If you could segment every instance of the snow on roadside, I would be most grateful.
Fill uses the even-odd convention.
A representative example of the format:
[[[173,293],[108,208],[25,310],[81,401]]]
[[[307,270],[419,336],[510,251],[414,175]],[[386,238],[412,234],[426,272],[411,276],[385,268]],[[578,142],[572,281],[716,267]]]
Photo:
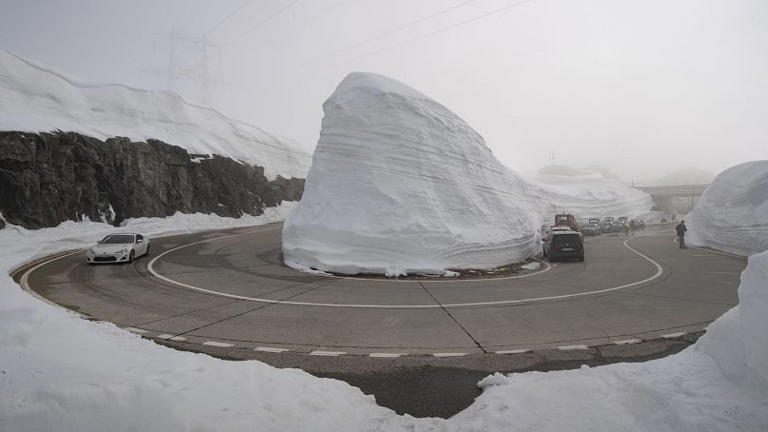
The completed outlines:
[[[364,430],[372,425],[386,426],[393,421],[404,427],[411,421],[376,405],[373,398],[340,381],[315,378],[299,370],[279,370],[257,361],[237,362],[220,361],[205,355],[177,351],[156,344],[108,323],[87,321],[64,309],[41,302],[22,290],[7,274],[10,270],[32,257],[87,245],[113,231],[137,231],[151,235],[174,234],[204,230],[266,224],[283,220],[295,203],[287,203],[277,208],[268,209],[263,217],[244,216],[238,219],[199,214],[179,214],[163,219],[142,218],[129,220],[123,228],[95,222],[66,222],[57,227],[31,231],[11,225],[0,232],[0,319],[0,431],[68,431],[127,430],[160,431],[204,430],[209,431]]]
[[[152,138],[185,148],[191,153],[220,155],[264,167],[266,176],[271,180],[277,176],[304,178],[311,162],[311,156],[290,139],[270,134],[252,125],[229,118],[215,110],[190,104],[174,93],[142,90],[120,85],[93,85],[78,82],[62,73],[32,63],[0,48],[0,130],[10,131],[43,132],[55,130],[72,131],[103,140],[111,137],[120,136],[140,141]]]
[[[746,256],[768,249],[768,160],[743,163],[730,168],[719,174],[704,192],[693,210],[686,218],[686,223],[689,229],[688,244],[708,247]]]
[[[0,278],[0,431],[81,431],[104,430],[181,431],[185,430],[262,431],[310,430],[315,431],[493,431],[497,430],[698,432],[703,431],[763,431],[768,425],[768,318],[768,251],[751,258],[739,289],[740,304],[710,326],[708,333],[694,347],[661,360],[546,373],[495,374],[481,381],[484,392],[471,407],[451,419],[415,419],[375,405],[375,399],[342,382],[315,378],[301,371],[276,369],[257,361],[231,362],[163,347],[107,323],[84,321],[69,311],[41,302],[23,291],[7,275]],[[0,231],[0,269],[6,272],[21,261],[41,253],[82,246],[115,229],[104,224],[67,222],[58,227],[31,232],[15,227]],[[266,224],[284,217],[285,208],[260,218],[240,221],[204,215],[177,215],[166,220],[145,219],[129,223],[126,229],[151,233],[192,231],[249,222]]]

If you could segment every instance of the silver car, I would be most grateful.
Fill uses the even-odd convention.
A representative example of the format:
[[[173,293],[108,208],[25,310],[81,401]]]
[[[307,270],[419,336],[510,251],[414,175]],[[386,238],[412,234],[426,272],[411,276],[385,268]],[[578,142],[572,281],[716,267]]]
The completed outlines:
[[[94,246],[88,249],[86,254],[88,263],[104,263],[127,262],[133,262],[135,258],[144,255],[148,255],[150,250],[150,239],[140,234],[132,233],[109,234]]]

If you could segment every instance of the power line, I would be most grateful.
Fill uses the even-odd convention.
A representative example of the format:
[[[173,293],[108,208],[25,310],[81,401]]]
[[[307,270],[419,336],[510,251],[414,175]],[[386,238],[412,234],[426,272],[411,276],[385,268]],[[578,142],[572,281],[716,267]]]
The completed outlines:
[[[240,4],[237,8],[218,22],[205,33],[208,34],[212,33],[227,21],[238,13],[249,4],[251,0],[246,0]]]
[[[318,56],[300,65],[300,66],[304,66],[311,64],[320,59],[324,59],[335,56],[341,53],[372,42],[414,26],[430,20],[444,14],[477,1],[478,0],[468,0],[458,4],[441,10],[435,13],[430,15],[405,24],[391,30],[386,31],[364,40],[360,42],[343,47],[321,56]]]
[[[466,24],[498,14],[518,6],[534,1],[535,0],[523,0],[488,12],[445,27],[440,28],[436,30],[401,42],[387,47],[358,56],[351,60],[355,60],[379,53],[394,48],[432,36]]]

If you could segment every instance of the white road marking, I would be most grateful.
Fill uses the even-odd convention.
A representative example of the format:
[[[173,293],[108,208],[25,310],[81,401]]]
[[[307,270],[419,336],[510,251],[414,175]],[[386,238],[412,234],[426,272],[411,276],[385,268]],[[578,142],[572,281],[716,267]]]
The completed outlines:
[[[171,337],[170,340],[182,342],[187,340],[188,339],[182,336],[173,336],[175,337]]]
[[[673,333],[662,335],[661,337],[665,339],[671,339],[680,337],[685,335],[687,333],[683,332],[675,332],[677,333]]]
[[[508,354],[517,354],[526,353],[531,351],[531,349],[515,349],[513,350],[504,350],[496,351],[495,354],[503,354],[501,355]]]
[[[264,347],[260,346],[253,349],[256,351],[264,352],[277,353],[282,353],[290,350],[284,348],[270,347]]]
[[[133,333],[139,334],[143,334],[148,332],[147,330],[131,327],[126,327],[123,329]]]
[[[233,344],[221,342],[213,341],[207,341],[203,342],[203,345],[217,347],[225,348],[229,348],[234,346]]]
[[[49,260],[45,260],[40,262],[30,269],[24,272],[21,277],[19,283],[24,291],[28,292],[31,295],[41,301],[55,307],[64,309],[73,313],[82,318],[88,319],[88,316],[77,311],[65,308],[58,304],[47,299],[33,290],[29,284],[29,275],[38,269],[43,266],[62,259],[85,251],[85,249],[79,249],[68,253],[64,254]],[[26,264],[22,264],[16,268],[20,268]]]
[[[155,337],[158,339],[167,340],[172,338],[175,336],[171,334],[159,334],[159,335]]]
[[[346,354],[346,352],[325,351],[317,350],[309,353],[309,355],[314,356],[327,356],[331,357],[342,356]]]
[[[558,346],[557,349],[562,351],[581,350],[587,350],[590,348],[586,345],[570,345],[566,346]]]
[[[435,357],[441,358],[446,357],[460,357],[468,355],[470,353],[456,352],[443,352],[439,353],[433,353],[431,354]]]
[[[154,264],[164,255],[179,249],[206,242],[242,234],[233,234],[233,235],[218,237],[188,244],[163,252],[150,261],[147,268],[152,275],[168,283],[193,290],[223,297],[272,304],[279,304],[295,306],[306,306],[340,308],[391,309],[426,309],[505,305],[528,303],[539,301],[558,300],[616,291],[644,284],[660,277],[664,271],[661,265],[651,258],[628,245],[629,238],[623,242],[624,246],[637,255],[651,263],[656,267],[656,274],[641,280],[609,288],[578,293],[525,299],[443,304],[438,303],[434,304],[349,304],[324,303],[278,300],[250,297],[220,292],[199,287],[171,279],[158,273],[154,268]]]
[[[642,339],[637,338],[633,338],[633,339],[622,340],[618,341],[614,341],[613,344],[618,345],[622,345],[637,344],[642,342]]]
[[[370,352],[369,357],[376,358],[398,358],[402,355],[398,353],[371,353]]]

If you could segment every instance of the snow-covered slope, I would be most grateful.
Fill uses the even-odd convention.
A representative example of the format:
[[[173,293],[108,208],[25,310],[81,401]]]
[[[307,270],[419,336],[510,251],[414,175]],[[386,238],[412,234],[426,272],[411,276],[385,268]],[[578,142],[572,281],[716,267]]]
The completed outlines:
[[[122,136],[137,140],[156,139],[185,148],[192,153],[217,154],[264,167],[266,175],[271,179],[277,175],[304,178],[312,158],[291,140],[269,134],[254,126],[231,119],[214,110],[189,104],[175,93],[140,90],[120,85],[89,85],[80,83],[58,72],[33,64],[6,51],[0,49],[0,130],[36,132],[56,130],[73,131],[100,139]]]
[[[486,268],[521,260],[538,252],[537,230],[541,223],[551,222],[554,214],[564,210],[583,216],[632,216],[649,211],[653,204],[647,194],[595,176],[581,178],[548,175],[547,182],[527,182],[500,163],[486,146],[482,137],[453,112],[426,96],[394,80],[376,74],[354,73],[345,78],[324,105],[325,115],[320,137],[301,203],[285,223],[283,234],[283,250],[286,263],[297,268],[307,267],[341,273],[364,272],[394,274],[417,272],[439,273],[450,268]]]
[[[686,222],[689,228],[689,244],[705,246],[745,256],[768,250],[768,160],[744,163],[730,168],[719,174],[704,192],[693,210],[687,217]]]
[[[355,73],[346,77],[324,105],[325,114],[320,137],[301,203],[285,223],[283,234],[283,251],[286,263],[342,273],[364,272],[398,274],[409,272],[437,273],[449,268],[488,267],[525,259],[537,249],[535,217],[525,199],[524,183],[510,181],[506,168],[495,159],[480,135],[456,115],[430,98],[391,79],[373,74]]]
[[[628,186],[618,180],[606,179],[597,173],[588,173],[584,175],[540,175],[530,181],[530,190],[537,189],[536,194],[544,199],[534,202],[540,208],[539,212],[546,216],[544,220],[551,223],[552,213],[566,211],[573,214],[578,218],[590,217],[621,216],[633,218],[647,213],[654,205],[652,198],[646,193]]]

